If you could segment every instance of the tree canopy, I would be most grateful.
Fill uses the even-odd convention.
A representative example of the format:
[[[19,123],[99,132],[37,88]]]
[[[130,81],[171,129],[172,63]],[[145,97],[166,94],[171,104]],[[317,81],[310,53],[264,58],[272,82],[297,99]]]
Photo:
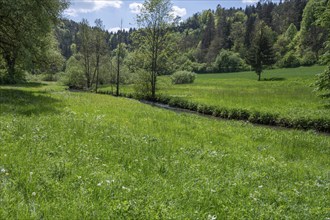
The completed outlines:
[[[8,75],[7,81],[11,83],[15,82],[16,65],[19,60],[21,63],[25,56],[31,58],[32,62],[34,63],[38,62],[38,49],[44,45],[43,42],[44,37],[50,32],[53,25],[60,16],[61,13],[69,3],[65,0],[30,1],[22,0],[18,0],[12,1],[0,0],[0,52],[6,64]]]

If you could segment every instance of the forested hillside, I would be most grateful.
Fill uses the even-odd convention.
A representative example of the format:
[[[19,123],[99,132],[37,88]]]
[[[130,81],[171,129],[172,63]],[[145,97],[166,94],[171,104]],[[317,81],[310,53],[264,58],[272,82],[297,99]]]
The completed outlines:
[[[172,28],[173,39],[177,42],[175,50],[179,52],[170,58],[171,64],[175,64],[175,69],[190,70],[197,72],[222,72],[246,70],[250,68],[245,61],[256,31],[256,24],[259,22],[264,22],[267,29],[276,61],[276,66],[281,67],[294,67],[302,65],[306,66],[318,63],[322,63],[321,57],[325,52],[325,43],[328,34],[325,28],[319,26],[315,23],[317,18],[316,14],[315,1],[300,0],[289,0],[277,4],[270,1],[262,1],[255,5],[248,6],[244,9],[240,8],[233,8],[227,9],[218,5],[217,9],[204,11],[195,14],[186,20],[178,23]],[[79,31],[79,24],[72,21],[65,20],[56,28],[57,39],[59,40],[62,53],[67,59],[72,55],[70,48],[73,43],[79,47],[80,43],[77,35]],[[115,50],[120,42],[125,43],[129,52],[134,52],[136,49],[132,43],[134,28],[127,31],[124,30],[117,33],[106,33],[106,41],[110,52]]]

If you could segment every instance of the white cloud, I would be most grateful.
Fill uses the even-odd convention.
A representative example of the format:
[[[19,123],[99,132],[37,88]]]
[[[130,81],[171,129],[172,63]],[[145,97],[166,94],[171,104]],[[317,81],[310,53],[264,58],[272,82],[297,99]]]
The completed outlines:
[[[173,6],[172,9],[172,10],[171,14],[175,17],[178,17],[176,16],[182,17],[186,15],[187,13],[186,9],[185,8],[181,8],[177,6]],[[129,5],[130,12],[134,14],[138,14],[140,13],[142,8],[143,8],[143,4],[141,3],[134,2]]]
[[[66,15],[73,17],[77,16],[77,10],[72,8],[69,8],[65,10],[64,13]]]
[[[143,8],[143,4],[141,3],[133,2],[135,3],[131,3],[129,6],[130,11],[131,9],[131,13],[135,14],[139,14],[140,13],[142,8]]]
[[[253,4],[258,2],[260,0],[242,0],[242,3],[249,4]]]
[[[115,28],[111,28],[107,31],[110,32],[114,32],[114,33],[119,31],[120,30],[122,29],[119,27],[113,27]],[[129,31],[129,28],[123,28],[123,30],[128,31]]]
[[[123,3],[123,1],[119,0],[83,0],[82,2],[86,3],[91,4],[91,7],[87,8],[76,8],[78,9],[72,8],[66,9],[64,12],[66,15],[74,17],[81,13],[89,13],[98,11],[104,8],[110,7],[117,8],[121,8],[121,6]]]
[[[178,17],[182,17],[184,16],[188,13],[187,12],[185,8],[179,8],[178,6],[174,6],[173,5],[171,14],[175,17],[180,16]]]

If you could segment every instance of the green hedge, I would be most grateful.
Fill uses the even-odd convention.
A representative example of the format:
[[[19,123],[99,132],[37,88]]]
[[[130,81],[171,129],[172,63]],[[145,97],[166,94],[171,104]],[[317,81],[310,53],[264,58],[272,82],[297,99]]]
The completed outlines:
[[[277,114],[264,112],[252,111],[246,109],[230,108],[215,106],[210,106],[208,105],[195,103],[181,98],[162,95],[158,95],[155,99],[150,99],[147,101],[152,101],[158,103],[166,104],[172,107],[184,109],[196,112],[203,114],[221,118],[225,119],[238,120],[242,120],[257,124],[276,126],[299,129],[308,130],[312,129],[317,131],[322,132],[330,133],[330,121],[324,118],[317,119],[299,118],[286,118],[281,116]],[[129,98],[137,98],[132,94],[121,94],[121,96]],[[103,91],[98,93],[105,94],[111,94],[111,92]]]
[[[330,133],[330,121],[324,118],[319,119],[299,118],[284,118],[277,114],[264,112],[252,111],[244,109],[230,108],[193,103],[193,102],[176,97],[162,96],[158,96],[155,100],[151,100],[163,104],[167,104],[171,107],[175,107],[189,110],[197,112],[203,114],[226,119],[242,120],[257,124],[286,127],[287,128],[293,128],[307,130],[312,129],[321,132],[325,132]]]

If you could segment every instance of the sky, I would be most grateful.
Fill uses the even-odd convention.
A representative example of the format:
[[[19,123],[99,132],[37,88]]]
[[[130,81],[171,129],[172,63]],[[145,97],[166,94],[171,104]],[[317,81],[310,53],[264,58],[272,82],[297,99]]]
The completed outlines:
[[[110,31],[116,31],[120,29],[121,24],[121,20],[123,29],[127,29],[136,27],[136,17],[143,2],[140,0],[71,0],[70,7],[63,12],[63,17],[69,19],[79,22],[84,18],[88,20],[90,25],[93,26],[96,19],[100,19],[102,20],[106,30]],[[257,0],[172,0],[173,5],[172,10],[173,15],[179,16],[184,20],[198,12],[209,9],[215,9],[218,4],[226,8],[234,7],[238,8],[240,7],[244,8],[248,4],[253,4],[259,1]]]

